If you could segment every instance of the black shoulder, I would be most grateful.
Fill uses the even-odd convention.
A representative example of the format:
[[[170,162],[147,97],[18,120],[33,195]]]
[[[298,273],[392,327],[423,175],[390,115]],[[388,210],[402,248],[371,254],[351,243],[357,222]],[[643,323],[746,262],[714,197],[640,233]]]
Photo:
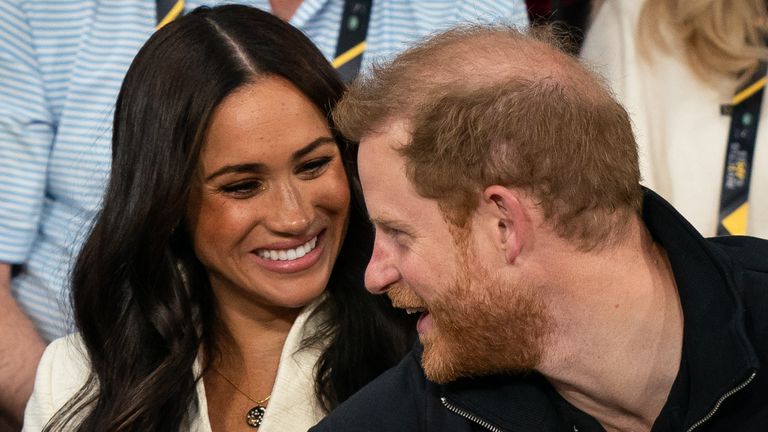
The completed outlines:
[[[734,290],[740,299],[743,315],[740,319],[744,324],[747,332],[760,358],[768,361],[768,240],[749,237],[734,236],[708,239],[714,251],[720,254],[722,260],[728,260],[728,270],[734,285]]]
[[[755,271],[768,274],[768,240],[753,237],[743,236],[723,236],[706,239],[712,248],[718,252],[727,256],[730,260],[738,265],[745,270]]]
[[[332,412],[309,432],[358,432],[381,431],[414,432],[424,430],[424,404],[428,395],[434,392],[433,385],[426,380],[420,365],[418,353],[412,351],[395,367],[387,371],[367,385]]]

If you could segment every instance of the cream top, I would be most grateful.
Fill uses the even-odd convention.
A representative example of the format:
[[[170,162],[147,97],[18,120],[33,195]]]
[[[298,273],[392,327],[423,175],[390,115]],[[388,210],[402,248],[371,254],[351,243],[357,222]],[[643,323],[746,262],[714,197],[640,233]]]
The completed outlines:
[[[321,420],[325,414],[316,399],[314,392],[314,367],[321,353],[319,346],[298,351],[305,336],[319,324],[320,317],[308,318],[319,302],[315,302],[304,309],[295,321],[288,334],[281,355],[274,386],[265,416],[258,432],[304,432]],[[54,414],[80,389],[87,379],[90,367],[81,338],[76,333],[55,340],[46,349],[38,367],[33,393],[26,407],[23,432],[40,431]],[[196,385],[199,410],[191,420],[191,432],[211,432],[204,383],[201,378]],[[200,374],[200,364],[195,362],[195,374]]]

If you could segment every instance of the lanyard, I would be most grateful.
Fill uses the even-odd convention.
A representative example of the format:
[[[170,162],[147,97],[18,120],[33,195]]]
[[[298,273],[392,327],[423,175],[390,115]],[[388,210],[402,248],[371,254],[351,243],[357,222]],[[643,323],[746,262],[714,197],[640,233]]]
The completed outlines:
[[[178,17],[184,12],[185,0],[156,0],[156,19],[157,21],[156,30],[161,28]]]
[[[372,0],[345,0],[336,51],[332,65],[339,73],[343,81],[349,83],[355,78],[359,71],[362,63],[362,56],[366,48],[366,40],[372,5]],[[156,0],[157,30],[175,19],[183,13],[185,0]]]
[[[345,83],[351,82],[357,75],[361,67],[363,54],[366,48],[366,40],[372,5],[372,0],[345,0],[340,29],[335,55],[332,63]]]
[[[766,80],[766,73],[768,65],[762,61],[747,86],[736,92],[729,107],[731,111],[731,120],[728,137],[720,201],[717,235],[745,235],[747,230],[750,184],[758,125]]]

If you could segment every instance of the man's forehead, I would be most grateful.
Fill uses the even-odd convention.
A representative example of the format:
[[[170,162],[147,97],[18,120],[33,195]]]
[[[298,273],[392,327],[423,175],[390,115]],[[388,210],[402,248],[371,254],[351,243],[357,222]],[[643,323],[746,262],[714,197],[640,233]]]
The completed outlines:
[[[408,220],[418,215],[418,209],[425,204],[426,199],[418,195],[414,187],[406,175],[405,160],[398,150],[408,141],[408,132],[403,121],[394,121],[361,138],[358,154],[358,167],[364,198],[370,214],[374,222],[385,222],[389,225],[394,225],[396,221]]]
[[[360,142],[357,155],[358,163],[358,169],[363,186],[375,186],[382,181],[391,182],[405,176],[405,161],[401,154],[395,149],[398,148],[390,144],[391,140],[385,135],[381,134],[364,137]],[[377,181],[373,182],[369,181],[370,178],[377,178]]]
[[[408,138],[406,130],[400,124],[392,124],[361,137],[358,152],[358,170],[364,191],[387,189],[403,189],[408,186],[405,171],[405,160],[398,150],[404,145]]]
[[[358,153],[358,173],[366,202],[373,200],[377,203],[382,200],[387,201],[395,195],[411,192],[412,188],[406,176],[404,159],[394,148],[385,143],[375,142],[361,143]]]

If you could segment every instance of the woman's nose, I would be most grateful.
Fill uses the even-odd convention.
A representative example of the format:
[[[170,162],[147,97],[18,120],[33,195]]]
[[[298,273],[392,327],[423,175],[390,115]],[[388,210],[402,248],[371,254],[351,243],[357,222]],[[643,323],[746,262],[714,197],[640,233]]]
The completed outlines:
[[[304,234],[309,228],[312,222],[313,214],[313,207],[307,194],[300,186],[290,182],[283,182],[278,185],[274,192],[273,208],[268,219],[267,224],[268,228],[274,232],[281,234],[292,235]]]

